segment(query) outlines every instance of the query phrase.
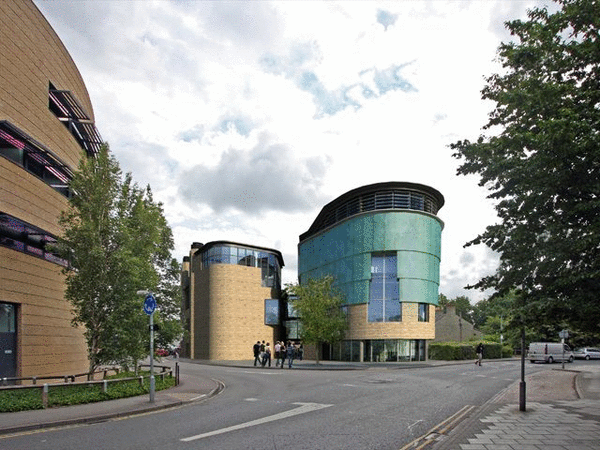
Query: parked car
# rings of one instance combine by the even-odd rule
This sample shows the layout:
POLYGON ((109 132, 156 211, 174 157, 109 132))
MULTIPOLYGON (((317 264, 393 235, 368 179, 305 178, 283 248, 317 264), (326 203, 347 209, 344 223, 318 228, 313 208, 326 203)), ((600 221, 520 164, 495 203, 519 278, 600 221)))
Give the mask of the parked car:
POLYGON ((583 359, 587 360, 594 359, 600 359, 600 349, 596 348, 579 348, 574 351, 574 357, 577 359, 583 359))
POLYGON ((564 361, 573 362, 574 355, 570 348, 567 344, 556 343, 539 342, 529 344, 528 359, 532 362, 543 362, 550 363, 564 361))

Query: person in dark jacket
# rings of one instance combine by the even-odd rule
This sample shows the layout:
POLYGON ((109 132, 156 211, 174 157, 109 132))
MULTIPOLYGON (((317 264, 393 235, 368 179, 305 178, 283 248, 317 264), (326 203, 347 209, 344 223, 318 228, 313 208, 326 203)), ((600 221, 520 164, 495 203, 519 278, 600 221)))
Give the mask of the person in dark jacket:
POLYGON ((475 364, 481 366, 482 362, 483 356, 484 347, 482 343, 479 343, 479 344, 476 349, 477 357, 477 361, 476 359, 475 364))
POLYGON ((259 361, 260 351, 260 341, 256 341, 258 342, 253 346, 254 358, 254 366, 256 366, 258 361, 259 361))

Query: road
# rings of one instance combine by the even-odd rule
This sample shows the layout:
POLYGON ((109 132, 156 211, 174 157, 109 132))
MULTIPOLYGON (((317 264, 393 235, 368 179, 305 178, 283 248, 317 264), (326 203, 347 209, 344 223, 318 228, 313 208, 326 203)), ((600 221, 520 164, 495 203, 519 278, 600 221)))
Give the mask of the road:
MULTIPOLYGON (((3 450, 136 449, 216 449, 220 450, 319 449, 392 449, 397 450, 455 414, 467 411, 469 407, 482 405, 520 378, 520 363, 514 360, 484 363, 481 367, 470 364, 405 369, 378 367, 361 370, 302 370, 246 368, 184 364, 181 370, 191 374, 195 371, 222 381, 226 387, 219 395, 205 401, 166 411, 89 425, 29 433, 0 440, 3 450)), ((527 365, 527 373, 550 369, 549 365, 527 365)))

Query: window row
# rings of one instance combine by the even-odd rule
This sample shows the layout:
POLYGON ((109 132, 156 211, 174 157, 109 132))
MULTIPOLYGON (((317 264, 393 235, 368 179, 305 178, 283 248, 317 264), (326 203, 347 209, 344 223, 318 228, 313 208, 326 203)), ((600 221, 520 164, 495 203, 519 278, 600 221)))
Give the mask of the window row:
POLYGON ((261 268, 262 285, 266 287, 273 287, 280 286, 280 277, 281 269, 276 255, 266 252, 240 247, 229 245, 216 245, 211 247, 206 251, 202 253, 202 263, 203 267, 207 267, 213 264, 223 264, 240 265, 261 268))
POLYGON ((384 340, 345 340, 334 345, 324 344, 322 348, 322 355, 324 360, 336 360, 358 362, 391 362, 414 361, 426 361, 426 341, 421 339, 386 339, 384 340))
MULTIPOLYGON (((368 305, 368 322, 402 322, 402 301, 388 299, 384 300, 378 299, 380 300, 371 300, 368 305)), ((417 317, 419 322, 429 322, 429 303, 418 303, 418 313, 417 317)))
POLYGON ((57 255, 57 240, 55 237, 41 229, 18 219, 10 215, 0 212, 0 246, 6 247, 14 250, 34 256, 65 267, 68 265, 68 261, 57 255))
POLYGON ((70 169, 49 151, 26 134, 6 121, 0 121, 0 156, 4 157, 20 166, 25 170, 41 179, 51 187, 68 198, 71 194, 69 183, 72 177, 72 173, 70 169))

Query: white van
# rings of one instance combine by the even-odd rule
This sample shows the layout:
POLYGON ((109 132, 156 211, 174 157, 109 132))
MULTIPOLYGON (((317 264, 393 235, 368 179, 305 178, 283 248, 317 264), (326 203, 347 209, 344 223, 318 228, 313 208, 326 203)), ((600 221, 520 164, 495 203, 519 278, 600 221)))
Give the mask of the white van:
POLYGON ((549 363, 558 362, 562 362, 564 357, 564 362, 573 362, 574 356, 573 352, 567 344, 539 342, 529 344, 528 357, 531 362, 544 362, 549 363))

